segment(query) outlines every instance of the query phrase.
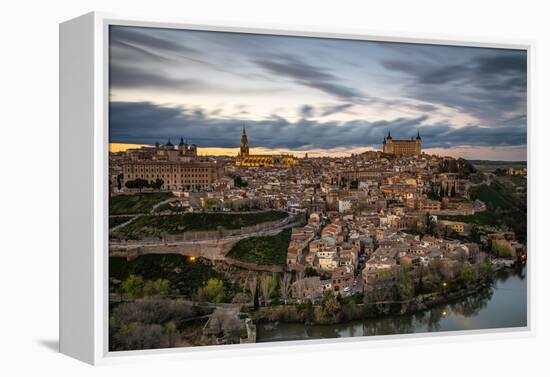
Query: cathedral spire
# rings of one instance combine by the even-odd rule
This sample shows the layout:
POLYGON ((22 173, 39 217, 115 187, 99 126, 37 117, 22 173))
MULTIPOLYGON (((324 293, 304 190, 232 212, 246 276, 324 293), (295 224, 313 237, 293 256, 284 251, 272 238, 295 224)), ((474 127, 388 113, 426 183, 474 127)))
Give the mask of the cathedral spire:
POLYGON ((417 135, 416 139, 419 140, 421 140, 420 133, 419 135, 419 130, 417 130, 417 135))
POLYGON ((249 154, 249 148, 248 141, 245 128, 243 124, 243 132, 241 137, 240 148, 240 155, 244 157, 248 156, 249 154))

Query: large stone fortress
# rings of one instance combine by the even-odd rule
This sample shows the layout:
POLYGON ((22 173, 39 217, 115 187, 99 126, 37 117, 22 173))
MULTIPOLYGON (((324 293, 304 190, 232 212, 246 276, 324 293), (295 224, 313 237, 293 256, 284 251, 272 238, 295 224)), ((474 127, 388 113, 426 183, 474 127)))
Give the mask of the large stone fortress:
POLYGON ((249 152, 249 146, 245 128, 243 128, 240 145, 240 151, 237 158, 236 163, 237 166, 252 167, 291 167, 297 164, 298 160, 293 155, 287 154, 279 154, 251 155, 249 152))
POLYGON ((388 134, 384 139, 383 144, 383 152, 390 154, 398 154, 419 155, 421 154, 422 142, 419 132, 417 134, 416 139, 411 138, 410 140, 394 140, 389 131, 388 134))

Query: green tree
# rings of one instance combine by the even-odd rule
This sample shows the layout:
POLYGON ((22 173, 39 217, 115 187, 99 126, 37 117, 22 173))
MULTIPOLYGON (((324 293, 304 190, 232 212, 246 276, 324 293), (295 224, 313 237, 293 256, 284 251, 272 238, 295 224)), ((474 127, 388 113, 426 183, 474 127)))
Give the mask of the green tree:
POLYGON ((255 275, 250 276, 250 274, 247 280, 249 291, 250 289, 251 296, 253 300, 254 309, 258 309, 259 305, 259 300, 257 292, 258 285, 257 276, 255 275))
POLYGON ((123 281, 121 285, 122 291, 126 294, 128 298, 133 299, 139 298, 143 297, 145 283, 142 277, 138 275, 130 275, 127 279, 123 281))
POLYGON ((266 307, 276 287, 277 283, 275 278, 271 275, 265 275, 261 278, 260 283, 260 290, 262 294, 262 297, 264 301, 264 304, 266 307))
POLYGON ((399 300, 408 300, 414 297, 414 284, 410 276, 410 272, 408 268, 401 266, 398 276, 399 300))
POLYGON ((143 188, 148 187, 149 185, 148 181, 140 178, 136 178, 138 179, 127 181, 125 184, 126 188, 132 189, 136 189, 137 188, 141 192, 143 188))
POLYGON ((477 272, 475 268, 471 265, 467 263, 466 263, 464 264, 463 264, 460 270, 460 277, 464 284, 465 285, 467 286, 473 283, 477 278, 477 272))
POLYGON ((255 289, 253 302, 254 306, 254 310, 256 310, 258 309, 260 305, 259 300, 259 294, 257 289, 256 291, 255 289))
POLYGON ((426 215, 426 233, 430 235, 435 235, 436 229, 436 224, 433 220, 429 212, 427 212, 426 215))
POLYGON ((479 274, 481 278, 487 281, 493 280, 492 279, 494 275, 494 270, 493 266, 489 263, 484 263, 480 266, 479 270, 479 274))
POLYGON ((238 176, 234 177, 234 183, 236 187, 241 187, 243 182, 242 178, 239 174, 238 176))
POLYGON ((218 303, 224 300, 224 286, 223 281, 217 278, 210 278, 207 282, 204 288, 204 292, 206 299, 210 302, 218 303))
POLYGON ((332 289, 328 289, 323 292, 323 299, 321 305, 322 313, 324 317, 329 318, 333 318, 339 314, 341 309, 341 304, 338 300, 334 295, 332 289))
POLYGON ((283 299, 286 306, 287 300, 290 296, 291 290, 291 278, 292 278, 291 274, 287 273, 283 273, 283 274, 280 278, 279 284, 281 296, 283 299))
POLYGON ((481 235, 479 231, 479 227, 475 224, 471 226, 471 227, 469 235, 471 241, 473 242, 480 243, 481 237, 481 235))
POLYGON ((168 321, 164 326, 164 332, 167 337, 168 343, 168 347, 174 347, 175 345, 176 339, 178 335, 177 327, 173 321, 168 321))
POLYGON ((309 266, 307 267, 306 267, 304 275, 307 279, 307 277, 319 276, 319 275, 318 271, 313 268, 314 267, 309 266))
POLYGON ((241 176, 239 175, 238 175, 234 177, 234 183, 235 187, 246 187, 248 186, 248 182, 243 180, 241 176))
POLYGON ((204 198, 203 200, 203 204, 205 208, 209 211, 216 205, 216 200, 213 198, 204 198))
POLYGON ((506 169, 500 168, 498 168, 494 170, 493 173, 494 174, 498 176, 505 176, 507 173, 506 169))
POLYGON ((123 173, 121 173, 117 175, 117 186, 118 190, 121 190, 122 187, 123 173))
POLYGON ((164 180, 160 178, 155 179, 157 180, 151 182, 150 185, 150 187, 156 190, 160 190, 162 187, 164 183, 164 180))
POLYGON ((143 296, 147 298, 161 298, 163 299, 169 296, 170 292, 170 282, 165 279, 158 279, 154 281, 147 280, 143 288, 143 296))
POLYGON ((495 255, 499 258, 511 258, 513 253, 512 249, 510 245, 504 242, 494 242, 492 245, 492 249, 495 255))

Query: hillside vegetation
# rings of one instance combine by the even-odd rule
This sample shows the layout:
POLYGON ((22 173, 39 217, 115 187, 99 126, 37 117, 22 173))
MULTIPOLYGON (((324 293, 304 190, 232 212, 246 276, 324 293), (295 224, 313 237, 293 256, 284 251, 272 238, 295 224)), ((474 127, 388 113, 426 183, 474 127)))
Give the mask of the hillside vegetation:
POLYGON ((292 231, 289 227, 276 235, 272 236, 251 237, 238 241, 228 254, 228 257, 249 263, 253 263, 261 265, 282 265, 286 264, 286 257, 292 231))
POLYGON ((267 211, 265 212, 237 213, 236 214, 226 213, 187 213, 180 215, 149 215, 143 216, 118 231, 117 235, 126 239, 140 239, 146 237, 162 237, 163 234, 181 234, 187 231, 212 231, 220 229, 237 229, 273 221, 282 220, 288 216, 287 212, 275 211, 267 211))

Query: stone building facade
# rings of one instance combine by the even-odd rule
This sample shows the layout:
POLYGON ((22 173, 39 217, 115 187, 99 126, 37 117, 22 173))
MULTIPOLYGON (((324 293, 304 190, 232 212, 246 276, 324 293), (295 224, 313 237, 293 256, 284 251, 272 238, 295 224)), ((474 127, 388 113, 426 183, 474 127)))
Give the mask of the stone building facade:
POLYGON ((167 190, 189 190, 210 188, 212 183, 223 176, 223 170, 216 163, 208 162, 193 161, 189 162, 185 161, 146 161, 129 161, 124 163, 122 167, 123 173, 123 184, 138 178, 151 182, 159 178, 164 181, 162 189, 167 190))
POLYGON ((401 140, 393 139, 389 131, 388 134, 384 139, 383 144, 383 152, 389 154, 395 154, 420 155, 422 152, 422 140, 418 131, 417 135, 415 140, 412 136, 410 140, 401 140))

